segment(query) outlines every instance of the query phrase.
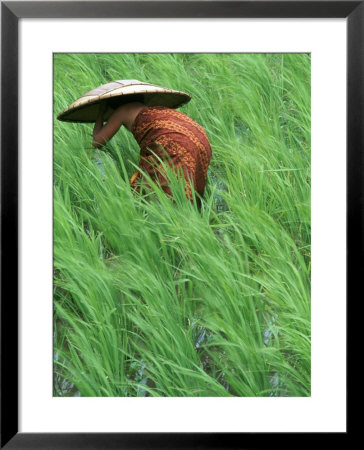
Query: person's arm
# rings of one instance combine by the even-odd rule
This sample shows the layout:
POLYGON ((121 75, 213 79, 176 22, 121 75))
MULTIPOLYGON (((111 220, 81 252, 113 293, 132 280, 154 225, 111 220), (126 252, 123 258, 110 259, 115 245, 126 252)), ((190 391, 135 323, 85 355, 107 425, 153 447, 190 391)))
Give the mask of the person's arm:
POLYGON ((98 134, 103 127, 103 116, 105 112, 106 108, 106 104, 105 103, 101 103, 100 102, 98 115, 96 119, 93 131, 93 146, 96 148, 101 148, 104 143, 103 144, 97 139, 98 135, 98 134))
POLYGON ((98 116, 95 122, 93 133, 93 146, 96 148, 101 148, 113 137, 123 124, 124 118, 124 109, 122 106, 118 108, 113 112, 108 121, 104 126, 103 123, 103 116, 105 112, 107 107, 105 103, 101 103, 98 116))

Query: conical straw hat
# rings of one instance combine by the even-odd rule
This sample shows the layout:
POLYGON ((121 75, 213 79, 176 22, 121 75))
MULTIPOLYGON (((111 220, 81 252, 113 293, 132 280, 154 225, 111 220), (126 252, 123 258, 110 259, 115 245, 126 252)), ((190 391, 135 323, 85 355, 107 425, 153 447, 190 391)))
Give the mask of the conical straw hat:
POLYGON ((172 108, 177 108, 190 101, 191 96, 186 93, 135 80, 118 80, 100 86, 88 92, 74 102, 57 116, 57 120, 73 122, 95 122, 99 109, 99 103, 105 101, 109 106, 105 112, 104 116, 104 120, 108 119, 115 108, 120 105, 134 101, 141 101, 148 106, 166 106, 172 108))

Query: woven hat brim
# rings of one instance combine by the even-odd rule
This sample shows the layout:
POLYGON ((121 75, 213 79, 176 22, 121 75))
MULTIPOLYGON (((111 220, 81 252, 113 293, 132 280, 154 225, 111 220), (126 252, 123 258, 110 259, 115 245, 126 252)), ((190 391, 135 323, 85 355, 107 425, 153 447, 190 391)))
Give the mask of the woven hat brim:
MULTIPOLYGON (((177 108, 185 104, 191 100, 191 96, 184 92, 167 89, 152 85, 141 84, 139 85, 123 86, 106 93, 100 95, 85 95, 81 97, 58 115, 57 119, 62 121, 90 123, 95 121, 97 117, 100 103, 105 102, 109 99, 113 99, 114 103, 120 97, 120 104, 125 103, 125 101, 132 102, 134 98, 138 98, 142 95, 145 106, 164 106, 172 108, 177 108)), ((104 119, 108 120, 114 109, 109 106, 104 115, 104 119)), ((92 94, 96 90, 89 92, 92 94)))

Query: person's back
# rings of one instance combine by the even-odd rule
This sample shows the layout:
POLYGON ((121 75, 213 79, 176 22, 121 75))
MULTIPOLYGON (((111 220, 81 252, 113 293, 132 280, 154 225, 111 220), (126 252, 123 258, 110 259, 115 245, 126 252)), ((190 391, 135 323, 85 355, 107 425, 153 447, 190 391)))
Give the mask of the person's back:
MULTIPOLYGON (((162 106, 153 106, 142 109, 136 117, 131 130, 141 149, 140 168, 150 175, 152 179, 157 179, 166 193, 171 194, 170 188, 163 169, 163 163, 167 163, 175 172, 182 171, 186 181, 185 193, 187 197, 192 201, 191 182, 196 190, 202 197, 205 187, 208 167, 212 154, 210 145, 204 129, 187 115, 179 111, 162 106)), ((136 186, 140 175, 133 180, 132 186, 136 186)))

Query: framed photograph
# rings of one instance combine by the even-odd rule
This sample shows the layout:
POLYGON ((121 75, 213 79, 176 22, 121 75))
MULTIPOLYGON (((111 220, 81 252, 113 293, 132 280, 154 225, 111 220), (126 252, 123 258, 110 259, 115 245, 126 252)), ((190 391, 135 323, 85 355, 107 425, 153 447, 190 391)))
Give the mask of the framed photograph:
POLYGON ((362 262, 356 255, 362 241, 363 55, 364 6, 362 2, 187 1, 15 2, 1 3, 2 80, 1 147, 2 236, 1 319, 1 448, 221 448, 262 446, 264 440, 309 439, 311 434, 330 433, 347 438, 347 301, 356 289, 362 262))

